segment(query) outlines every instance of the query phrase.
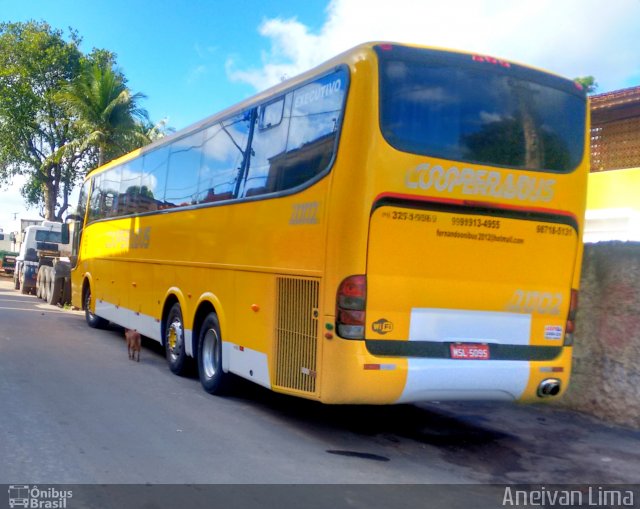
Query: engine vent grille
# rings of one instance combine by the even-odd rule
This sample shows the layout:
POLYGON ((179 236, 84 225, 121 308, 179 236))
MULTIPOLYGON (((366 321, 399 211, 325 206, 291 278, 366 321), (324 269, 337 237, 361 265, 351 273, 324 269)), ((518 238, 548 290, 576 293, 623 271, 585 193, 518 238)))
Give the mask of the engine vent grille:
POLYGON ((316 393, 316 370, 317 354, 319 281, 315 279, 288 277, 277 277, 277 290, 275 371, 276 375, 275 385, 285 388, 311 393, 316 393))

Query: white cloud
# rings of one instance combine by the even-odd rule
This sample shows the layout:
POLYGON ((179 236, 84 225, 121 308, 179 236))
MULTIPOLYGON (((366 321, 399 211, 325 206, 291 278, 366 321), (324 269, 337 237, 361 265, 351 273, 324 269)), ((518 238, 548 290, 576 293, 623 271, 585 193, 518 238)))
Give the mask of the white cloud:
POLYGON ((263 67, 259 69, 236 70, 233 58, 227 59, 227 73, 232 81, 246 82, 259 89, 275 84, 286 78, 291 77, 325 60, 328 56, 321 46, 323 39, 322 35, 314 35, 310 33, 308 28, 295 19, 283 20, 278 18, 264 21, 259 29, 259 33, 271 40, 271 48, 269 52, 263 52, 261 56, 263 67))
POLYGON ((238 69, 232 59, 227 61, 227 73, 231 80, 246 82, 258 89, 263 89, 280 81, 283 76, 293 76, 361 42, 379 40, 415 43, 487 54, 543 68, 568 77, 594 75, 600 85, 600 92, 631 85, 630 80, 640 76, 640 0, 618 0, 611 5, 595 0, 524 0, 517 2, 510 0, 449 0, 445 2, 432 0, 332 0, 327 9, 327 20, 317 33, 312 33, 309 28, 295 19, 267 19, 259 28, 259 33, 270 40, 270 50, 261 54, 262 68, 238 69))

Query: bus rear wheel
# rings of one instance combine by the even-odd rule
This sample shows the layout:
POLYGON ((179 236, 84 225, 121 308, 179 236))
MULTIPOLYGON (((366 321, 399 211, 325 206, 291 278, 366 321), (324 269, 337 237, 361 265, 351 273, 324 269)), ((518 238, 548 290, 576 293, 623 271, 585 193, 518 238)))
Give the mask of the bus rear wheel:
POLYGON ((222 363, 222 343, 218 318, 215 313, 210 313, 204 321, 200 331, 198 343, 198 370, 200 381, 205 391, 211 394, 220 395, 227 393, 229 388, 231 374, 223 372, 222 363))
POLYGON ((165 333, 164 342, 167 361, 170 369, 175 374, 181 376, 186 375, 189 367, 185 348, 184 329, 184 325, 181 308, 179 303, 174 303, 167 316, 164 329, 165 333))

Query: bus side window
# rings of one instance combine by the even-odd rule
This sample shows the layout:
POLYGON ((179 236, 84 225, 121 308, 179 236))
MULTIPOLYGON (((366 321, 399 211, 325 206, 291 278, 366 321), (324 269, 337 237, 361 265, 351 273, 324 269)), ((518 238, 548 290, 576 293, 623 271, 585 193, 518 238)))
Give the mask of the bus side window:
POLYGON ((234 192, 246 152, 251 117, 248 111, 208 127, 205 132, 202 163, 200 168, 197 203, 207 203, 228 200, 234 198, 234 192))
POLYGON ((101 174, 93 178, 93 185, 90 199, 89 204, 89 209, 87 222, 96 221, 94 220, 100 219, 100 208, 102 191, 101 190, 101 183, 103 175, 101 174))
POLYGON ((86 179, 82 185, 79 193, 78 204, 76 211, 76 214, 81 224, 84 224, 84 221, 87 208, 88 190, 92 179, 86 179))
POLYGON ((104 172, 102 181, 103 199, 101 206, 100 213, 100 218, 107 218, 116 217, 118 214, 119 193, 121 180, 122 168, 119 166, 104 172))
POLYGON ((259 108, 257 119, 257 128, 252 139, 252 156, 243 194, 246 197, 283 191, 302 185, 327 169, 334 155, 337 135, 342 116, 347 80, 346 71, 341 69, 289 93, 285 96, 282 120, 279 116, 279 101, 273 101, 259 108))
POLYGON ((202 156, 203 131, 199 131, 184 138, 179 139, 170 144, 169 168, 167 178, 165 201, 170 205, 177 206, 184 206, 196 203, 199 170, 202 156))
POLYGON ((118 215, 122 216, 134 214, 140 212, 142 167, 142 158, 137 158, 123 164, 118 199, 118 215))
POLYGON ((311 179, 326 169, 332 160, 339 126, 341 121, 346 87, 346 74, 344 70, 339 70, 295 91, 294 95, 292 117, 287 148, 288 161, 284 166, 279 181, 280 188, 285 189, 297 186, 311 179))
POLYGON ((156 149, 144 155, 143 164, 143 172, 141 182, 139 212, 153 211, 166 208, 164 200, 167 174, 169 147, 165 146, 156 149))
POLYGON ((293 93, 289 93, 285 97, 260 106, 257 117, 255 121, 256 127, 254 131, 251 143, 251 154, 249 168, 242 191, 242 196, 248 197, 275 192, 279 190, 278 181, 283 160, 286 159, 286 146, 289 133, 290 113, 293 93))
POLYGON ((282 121, 284 113, 284 106, 285 102, 284 97, 281 97, 264 105, 259 107, 258 126, 259 130, 263 130, 277 127, 282 121))

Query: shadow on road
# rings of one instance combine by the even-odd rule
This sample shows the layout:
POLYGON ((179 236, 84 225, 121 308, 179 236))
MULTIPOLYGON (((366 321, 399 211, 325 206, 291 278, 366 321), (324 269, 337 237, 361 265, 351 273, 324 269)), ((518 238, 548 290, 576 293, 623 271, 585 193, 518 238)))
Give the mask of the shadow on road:
MULTIPOLYGON (((226 399, 249 405, 257 412, 281 421, 283 427, 294 428, 325 442, 327 454, 369 461, 388 462, 401 458, 421 463, 432 461, 434 454, 455 469, 463 468, 471 479, 486 483, 639 483, 640 477, 637 467, 640 462, 640 432, 610 427, 595 419, 545 405, 523 405, 486 402, 404 404, 391 406, 329 405, 275 393, 235 376, 232 390, 226 399)), ((143 349, 157 361, 163 362, 164 348, 155 341, 143 338, 143 349)), ((194 390, 200 390, 195 369, 188 377, 194 381, 194 390)), ((122 327, 111 326, 113 334, 122 337, 122 327)))

